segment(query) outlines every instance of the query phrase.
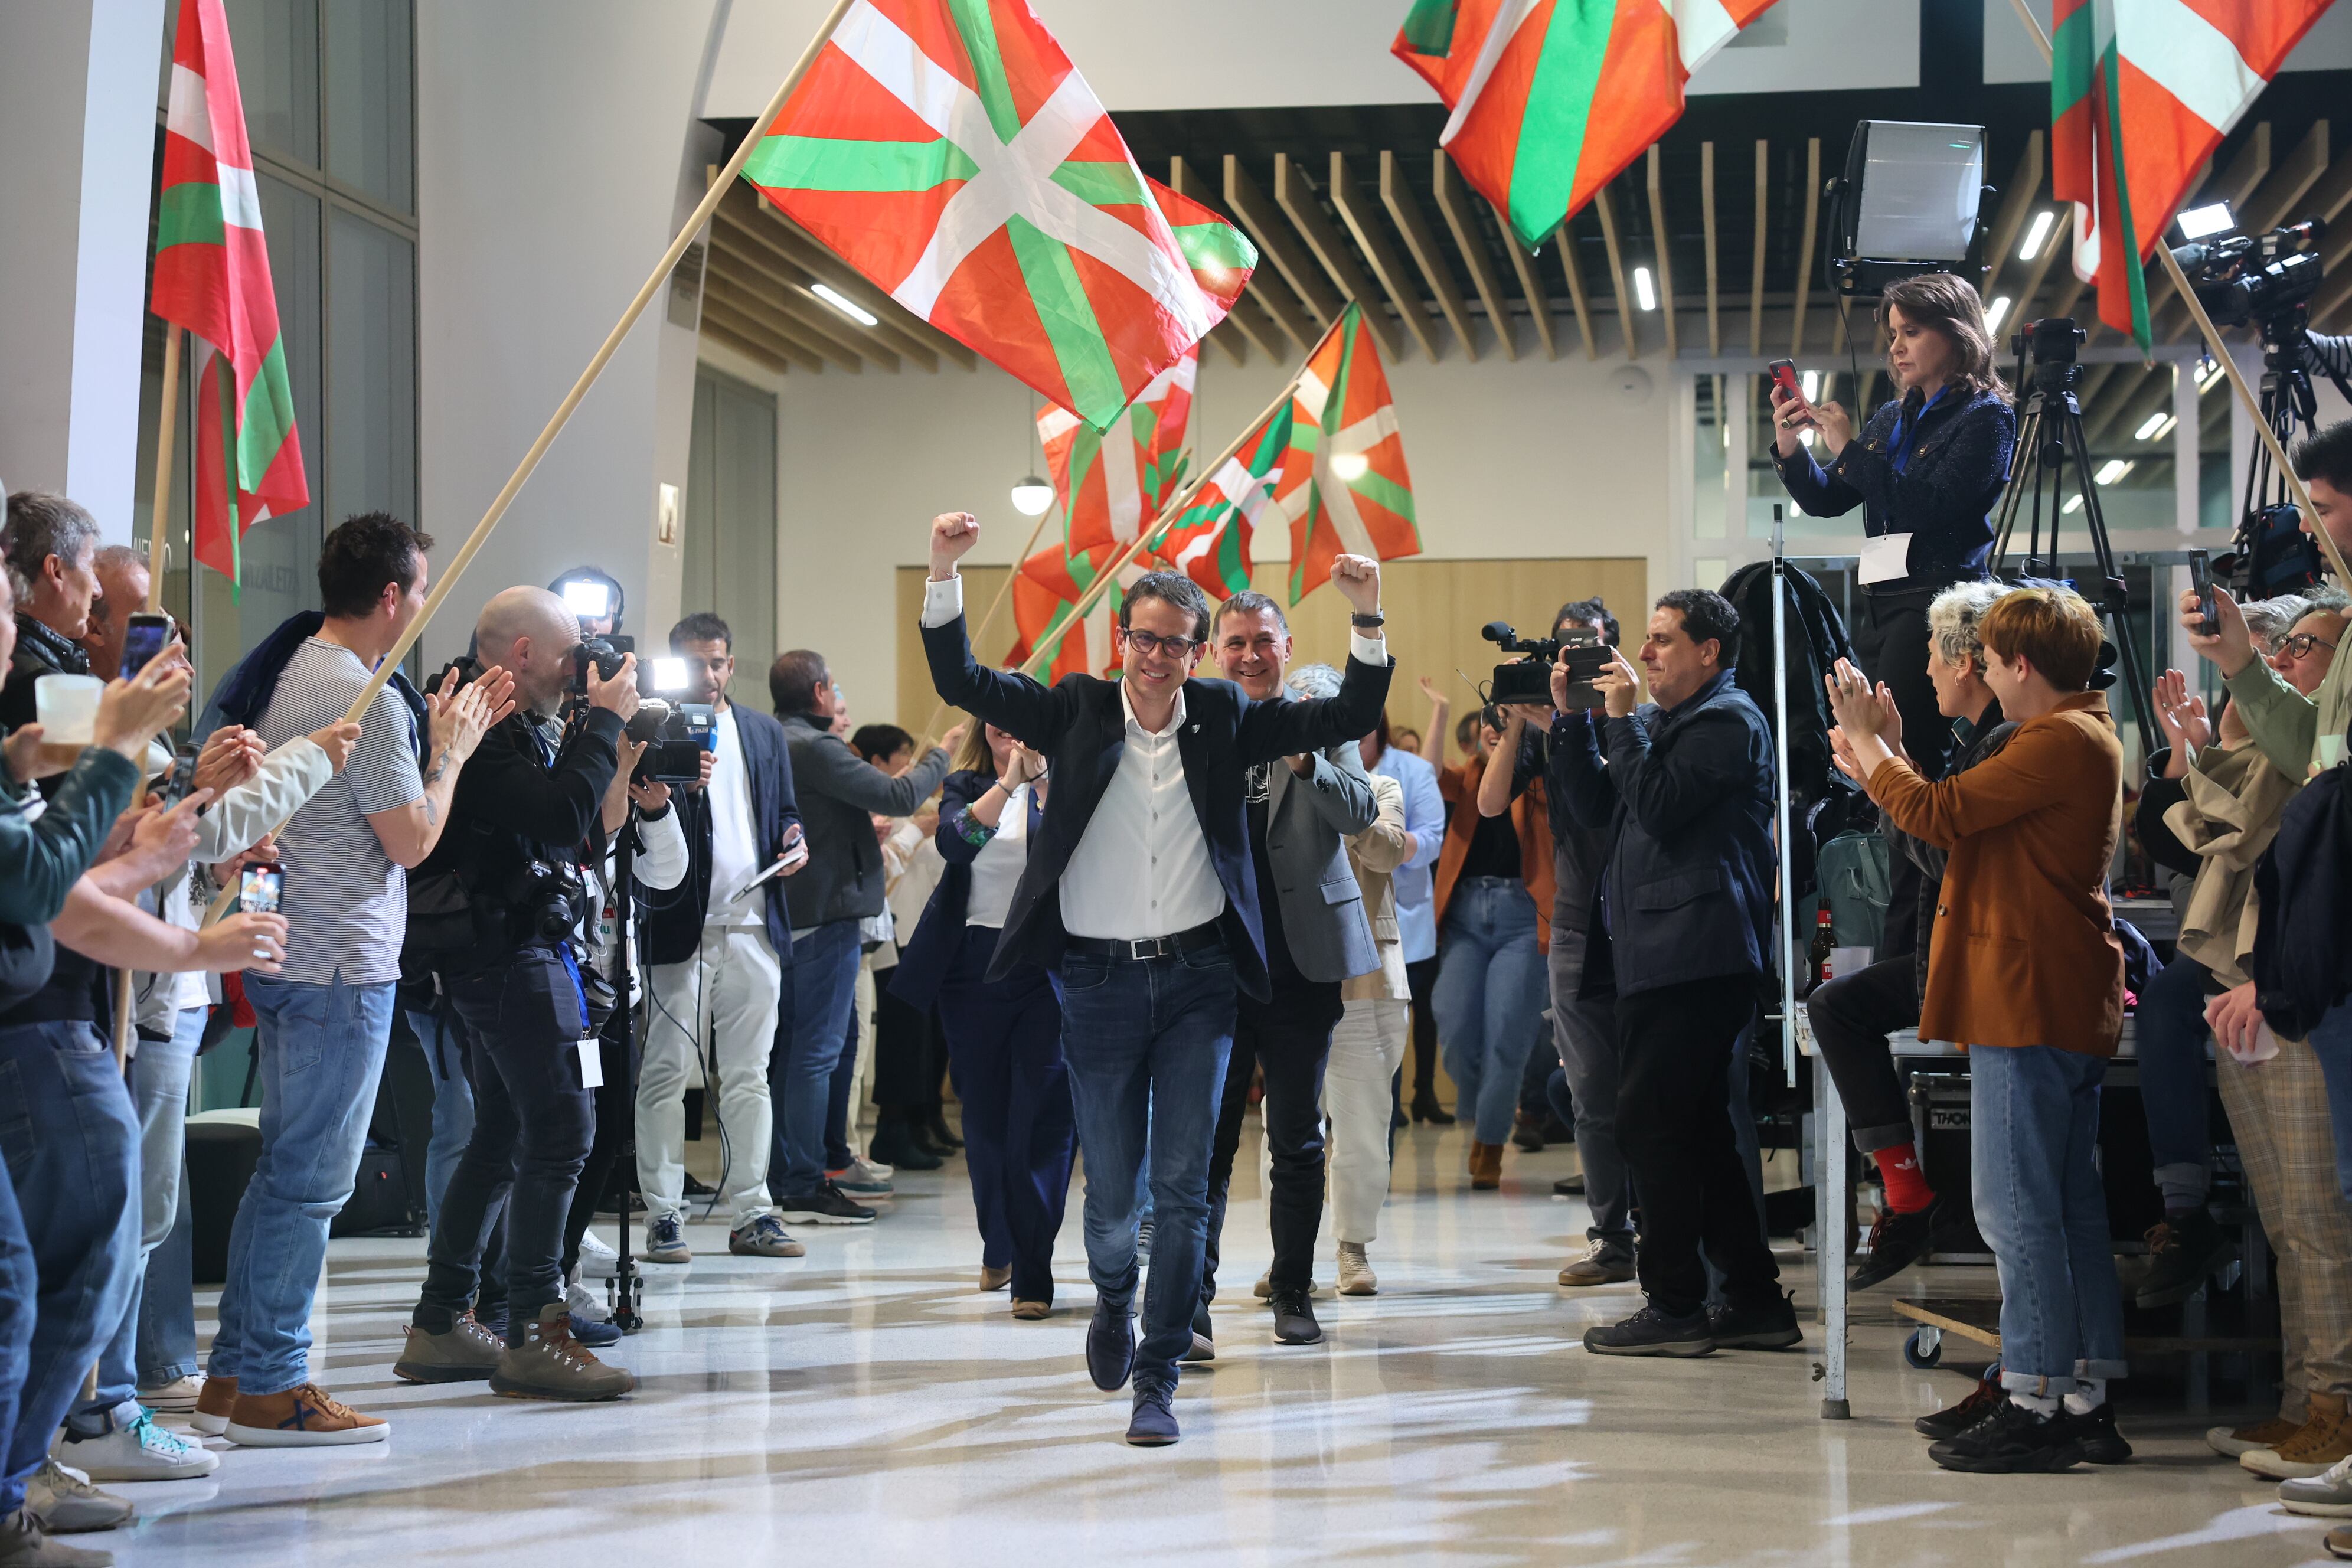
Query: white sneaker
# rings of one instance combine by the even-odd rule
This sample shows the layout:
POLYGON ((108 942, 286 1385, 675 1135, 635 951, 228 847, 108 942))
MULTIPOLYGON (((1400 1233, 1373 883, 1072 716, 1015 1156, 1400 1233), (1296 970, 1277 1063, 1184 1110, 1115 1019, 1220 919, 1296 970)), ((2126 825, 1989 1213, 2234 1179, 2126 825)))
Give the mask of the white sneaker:
POLYGON ((577 1272, 582 1278, 605 1279, 615 1278, 618 1271, 618 1256, 615 1250, 606 1243, 592 1228, 583 1233, 578 1253, 577 1272))
POLYGON ((2320 1477, 2284 1480, 2279 1489, 2279 1502, 2291 1513, 2316 1517, 2352 1517, 2352 1457, 2337 1462, 2320 1477))
POLYGON ((593 1322, 607 1322, 611 1321, 611 1314, 601 1295, 582 1283, 576 1281, 568 1286, 565 1300, 566 1310, 572 1317, 593 1322))
POLYGON ((204 1384, 204 1375, 199 1373, 182 1377, 154 1389, 141 1389, 138 1394, 139 1402, 152 1412, 164 1415, 184 1415, 194 1412, 204 1384))
POLYGON ((219 1466, 219 1455, 190 1442, 156 1424, 144 1407, 134 1423, 100 1437, 67 1440, 60 1453, 94 1482, 139 1482, 190 1479, 211 1474, 219 1466))
POLYGON ((1378 1276, 1370 1265, 1364 1243, 1338 1243, 1337 1258, 1338 1290, 1340 1294, 1351 1296, 1370 1296, 1378 1293, 1378 1276))

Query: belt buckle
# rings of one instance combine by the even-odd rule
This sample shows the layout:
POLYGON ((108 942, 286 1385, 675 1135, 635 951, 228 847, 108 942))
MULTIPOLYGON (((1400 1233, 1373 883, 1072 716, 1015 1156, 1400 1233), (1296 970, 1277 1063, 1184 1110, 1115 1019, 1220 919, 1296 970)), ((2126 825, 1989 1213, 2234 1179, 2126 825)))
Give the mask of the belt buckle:
POLYGON ((1164 956, 1166 952, 1168 939, 1164 936, 1149 939, 1131 939, 1128 943, 1130 958, 1139 962, 1164 956))

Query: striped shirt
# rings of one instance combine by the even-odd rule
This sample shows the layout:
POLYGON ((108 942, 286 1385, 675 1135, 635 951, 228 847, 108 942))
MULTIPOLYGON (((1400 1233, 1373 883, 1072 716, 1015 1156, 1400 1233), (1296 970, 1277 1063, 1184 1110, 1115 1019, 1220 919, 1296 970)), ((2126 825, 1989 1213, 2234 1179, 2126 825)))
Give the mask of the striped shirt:
MULTIPOLYGON (((295 983, 373 984, 396 980, 405 928, 405 871, 388 858, 366 816, 411 804, 425 793, 416 759, 414 716, 398 693, 382 690, 361 722, 362 733, 342 773, 328 781, 278 836, 285 874, 282 910, 288 921, 287 958, 279 980, 295 983)), ((255 728, 265 746, 271 749, 339 721, 372 674, 352 649, 314 637, 294 651, 255 728)))

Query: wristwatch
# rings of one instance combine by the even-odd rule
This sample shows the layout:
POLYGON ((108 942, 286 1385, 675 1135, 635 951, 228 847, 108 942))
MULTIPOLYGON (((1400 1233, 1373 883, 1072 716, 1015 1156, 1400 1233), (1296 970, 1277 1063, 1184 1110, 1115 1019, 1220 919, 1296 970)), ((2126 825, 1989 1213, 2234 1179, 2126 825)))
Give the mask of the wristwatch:
POLYGON ((1384 614, 1377 611, 1370 613, 1353 613, 1350 616, 1351 627, 1363 630, 1378 630, 1384 626, 1385 619, 1384 614))

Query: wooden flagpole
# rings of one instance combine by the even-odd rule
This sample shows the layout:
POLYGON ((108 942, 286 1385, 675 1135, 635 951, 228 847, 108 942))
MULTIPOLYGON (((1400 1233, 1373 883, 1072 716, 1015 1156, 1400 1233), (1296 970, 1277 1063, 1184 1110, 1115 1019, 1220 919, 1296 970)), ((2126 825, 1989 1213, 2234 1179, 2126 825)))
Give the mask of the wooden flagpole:
POLYGON ((1253 434, 1293 396, 1305 374, 1303 365, 1262 413, 1248 422, 1226 448, 1200 470, 1162 510, 1159 517, 1107 565, 1077 600, 1060 626, 1047 632, 1022 670, 1034 678, 1040 670, 1050 668, 1054 653, 1068 630, 1079 623, 1117 580, 1117 575, 1137 554, 1151 548, 1178 518, 1205 484, 1241 451, 1253 434))
MULTIPOLYGON (((2277 435, 2263 415, 2258 395, 2227 348, 2212 321, 2167 245, 2157 247, 2166 270, 2197 323, 2212 357, 2221 366, 2299 508, 2312 522, 2311 530, 2342 583, 2352 586, 2352 574, 2338 545, 2319 520, 2306 487, 2295 472, 2277 435)), ((2052 41, 2023 0, 2011 2, 2047 64, 2055 61, 2052 41)))

